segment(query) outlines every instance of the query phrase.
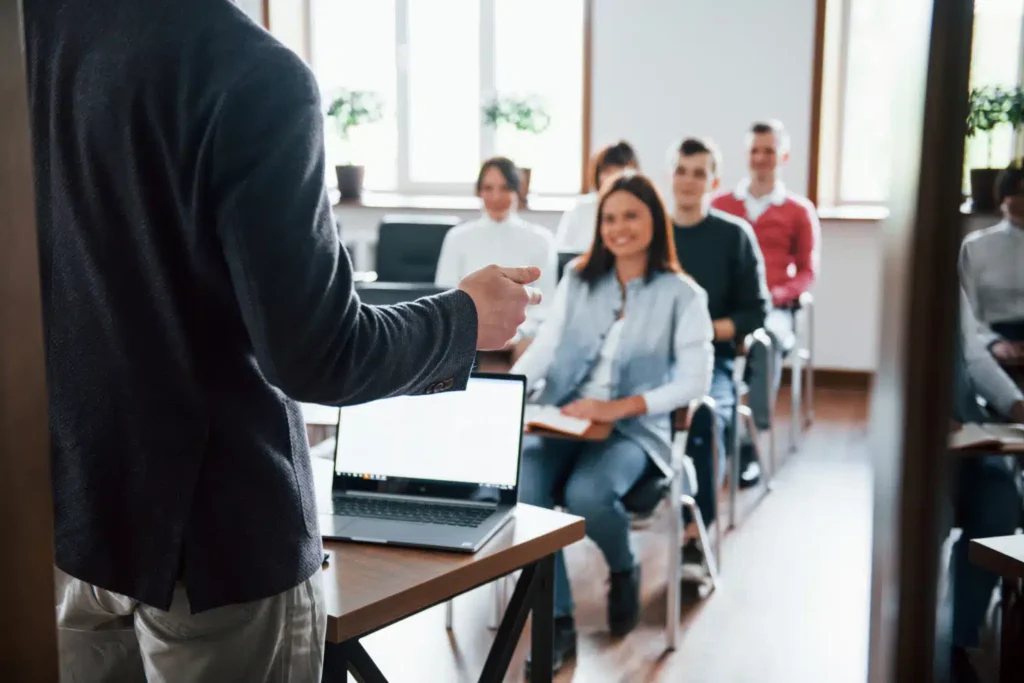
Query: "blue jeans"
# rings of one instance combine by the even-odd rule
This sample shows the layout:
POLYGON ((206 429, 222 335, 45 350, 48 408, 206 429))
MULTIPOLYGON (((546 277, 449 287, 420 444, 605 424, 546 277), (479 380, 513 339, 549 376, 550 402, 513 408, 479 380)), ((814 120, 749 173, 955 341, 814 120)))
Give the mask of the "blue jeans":
MULTIPOLYGON (((520 498, 522 502, 551 509, 558 503, 564 505, 567 511, 585 519, 587 534, 602 551, 611 572, 620 572, 632 569, 637 562, 630 535, 630 518, 621 500, 643 475, 648 465, 648 458, 641 447, 614 431, 607 441, 597 443, 541 438, 534 436, 525 436, 520 483, 520 498)), ((559 551, 555 560, 554 613, 556 618, 573 615, 573 603, 563 553, 559 551)))
POLYGON ((1021 502, 1010 466, 1002 456, 967 458, 960 463, 955 484, 956 492, 957 515, 962 534, 953 546, 951 562, 951 580, 953 607, 953 645, 960 647, 974 647, 978 645, 980 628, 999 577, 971 563, 968 559, 968 546, 971 539, 1009 535, 1013 534, 1021 518, 1021 502))
POLYGON ((719 460, 718 481, 714 481, 714 474, 711 435, 705 418, 697 415, 691 427, 687 445, 687 454, 693 459, 697 477, 698 490, 695 496, 695 500, 703 518, 704 523, 710 525, 715 519, 716 511, 714 491, 721 486, 727 471, 727 456, 729 449, 728 437, 735 423, 736 394, 733 379, 734 360, 730 358, 715 358, 711 386, 709 394, 716 404, 714 429, 717 433, 719 448, 719 460))

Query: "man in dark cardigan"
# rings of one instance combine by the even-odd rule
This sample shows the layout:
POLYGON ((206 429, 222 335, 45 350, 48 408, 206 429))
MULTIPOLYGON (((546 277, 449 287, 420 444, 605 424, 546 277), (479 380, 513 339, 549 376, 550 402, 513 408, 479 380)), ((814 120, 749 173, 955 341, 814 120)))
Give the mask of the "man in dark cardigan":
POLYGON ((398 394, 421 394, 465 388, 477 349, 501 349, 523 321, 539 270, 490 267, 469 276, 448 293, 402 306, 375 308, 360 304, 325 189, 322 111, 317 83, 302 61, 226 0, 36 0, 23 4, 38 204, 41 268, 52 435, 58 622, 64 680, 102 681, 319 681, 326 619, 320 582, 322 546, 302 415, 295 400, 344 406, 398 394))

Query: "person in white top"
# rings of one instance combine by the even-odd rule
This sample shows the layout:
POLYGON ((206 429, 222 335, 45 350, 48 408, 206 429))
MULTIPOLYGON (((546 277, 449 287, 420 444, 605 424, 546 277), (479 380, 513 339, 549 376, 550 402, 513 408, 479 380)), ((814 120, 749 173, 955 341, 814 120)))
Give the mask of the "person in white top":
MULTIPOLYGON (((480 217, 452 228, 447 234, 442 246, 435 276, 435 284, 440 287, 454 287, 465 275, 491 263, 540 267, 542 274, 536 284, 545 300, 553 296, 557 280, 557 253, 552 232, 548 229, 525 221, 516 212, 520 190, 520 178, 514 162, 504 157, 496 157, 483 162, 475 187, 484 207, 480 217)), ((531 309, 515 343, 514 357, 524 350, 524 341, 532 338, 541 324, 547 307, 543 303, 531 309)))
POLYGON ((972 233, 965 238, 961 248, 959 268, 962 285, 978 322, 976 333, 981 343, 1004 365, 1024 365, 1024 170, 1011 167, 1002 171, 996 182, 1004 220, 992 227, 972 233))
POLYGON ((598 191, 605 181, 628 167, 639 171, 639 163, 633 147, 627 141, 620 141, 613 145, 606 146, 597 152, 591 160, 590 178, 592 182, 591 191, 579 198, 574 206, 563 214, 556 231, 556 246, 560 252, 583 253, 589 250, 593 241, 597 217, 598 199, 598 191))

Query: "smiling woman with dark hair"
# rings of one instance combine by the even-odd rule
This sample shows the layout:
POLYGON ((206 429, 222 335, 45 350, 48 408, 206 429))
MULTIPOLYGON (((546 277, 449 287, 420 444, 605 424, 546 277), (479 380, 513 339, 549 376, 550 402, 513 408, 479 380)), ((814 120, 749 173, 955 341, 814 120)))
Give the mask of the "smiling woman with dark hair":
MULTIPOLYGON (((569 265, 557 290, 547 319, 533 344, 511 371, 526 375, 529 388, 542 388, 536 402, 560 407, 565 415, 614 425, 611 436, 604 442, 583 442, 529 437, 524 444, 521 484, 522 502, 548 507, 561 500, 570 512, 586 518, 587 532, 603 552, 611 573, 608 608, 609 627, 613 635, 624 635, 635 627, 639 618, 639 567, 630 541, 629 518, 621 499, 652 466, 670 474, 670 413, 707 393, 713 364, 712 329, 705 292, 679 268, 669 219, 659 194, 647 178, 629 170, 607 181, 600 196, 596 226, 590 251, 569 265)), ((555 668, 575 654, 576 640, 572 600, 564 561, 560 553, 556 560, 555 595, 555 668)))

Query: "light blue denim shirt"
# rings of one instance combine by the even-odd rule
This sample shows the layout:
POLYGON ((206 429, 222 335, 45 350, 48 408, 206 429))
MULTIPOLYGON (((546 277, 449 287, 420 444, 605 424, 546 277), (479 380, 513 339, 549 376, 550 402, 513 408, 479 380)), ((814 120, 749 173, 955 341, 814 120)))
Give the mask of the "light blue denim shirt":
POLYGON ((710 387, 714 355, 712 344, 713 331, 704 290, 687 276, 673 273, 656 273, 649 282, 640 277, 627 283, 624 293, 614 270, 590 286, 579 277, 572 262, 560 282, 546 320, 532 344, 511 371, 526 376, 529 390, 539 389, 536 403, 563 406, 579 397, 579 391, 599 359, 607 333, 621 314, 623 323, 612 369, 612 400, 642 394, 648 408, 647 414, 617 422, 615 429, 638 444, 669 475, 671 455, 671 412, 706 394, 710 387))

